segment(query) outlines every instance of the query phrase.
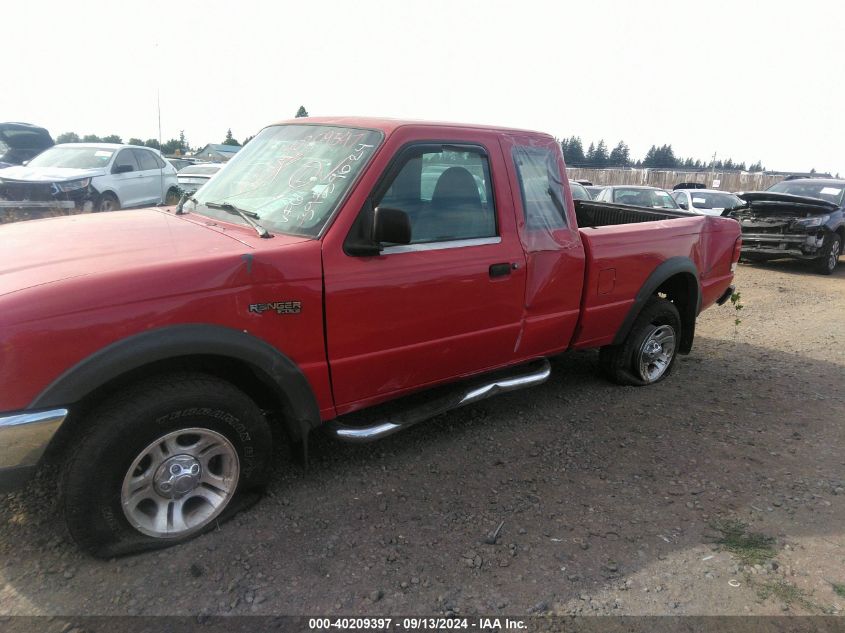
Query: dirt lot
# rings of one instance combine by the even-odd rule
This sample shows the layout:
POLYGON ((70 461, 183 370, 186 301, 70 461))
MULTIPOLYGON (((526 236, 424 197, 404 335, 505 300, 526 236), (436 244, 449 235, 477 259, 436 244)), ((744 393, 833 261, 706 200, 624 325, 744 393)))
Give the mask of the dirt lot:
POLYGON ((504 396, 444 416, 375 445, 355 447, 317 438, 309 472, 296 464, 278 467, 265 499, 218 530, 176 549, 103 563, 80 554, 60 531, 48 476, 0 503, 0 614, 396 614, 473 613, 726 614, 843 613, 845 603, 845 265, 832 277, 815 276, 801 263, 783 261, 761 266, 740 265, 737 281, 742 293, 742 323, 736 328, 732 306, 710 309, 700 320, 696 346, 668 381, 651 388, 619 388, 598 378, 596 353, 577 353, 555 360, 553 377, 545 386, 504 396), (489 533, 503 522, 498 541, 488 545, 489 533))

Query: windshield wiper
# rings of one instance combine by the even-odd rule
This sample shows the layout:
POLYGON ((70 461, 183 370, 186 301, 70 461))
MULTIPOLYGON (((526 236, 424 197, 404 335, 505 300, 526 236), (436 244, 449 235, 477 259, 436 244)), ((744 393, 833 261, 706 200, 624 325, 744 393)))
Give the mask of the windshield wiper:
POLYGON ((253 212, 241 209, 229 203, 223 203, 208 202, 203 203, 207 208, 223 210, 234 215, 238 215, 248 223, 251 227, 255 229, 261 238, 273 238, 272 234, 265 228, 256 222, 253 218, 261 218, 258 214, 253 212))

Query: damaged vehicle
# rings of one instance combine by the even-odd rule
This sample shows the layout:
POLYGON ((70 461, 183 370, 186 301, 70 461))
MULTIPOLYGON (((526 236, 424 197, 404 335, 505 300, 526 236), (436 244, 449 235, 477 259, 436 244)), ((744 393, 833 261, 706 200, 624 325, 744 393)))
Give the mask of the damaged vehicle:
POLYGON ((0 171, 0 199, 9 202, 33 203, 39 207, 50 202, 62 207, 71 207, 85 211, 111 211, 123 208, 156 205, 178 197, 176 169, 162 158, 158 151, 145 147, 103 143, 69 143, 56 145, 38 155, 25 165, 10 167, 0 171))
POLYGON ((780 182, 763 192, 745 192, 736 194, 747 204, 741 208, 725 211, 724 215, 732 217, 740 222, 742 233, 742 257, 747 261, 756 262, 785 257, 789 257, 812 261, 816 272, 823 274, 832 274, 836 268, 845 243, 845 180, 833 179, 800 179, 780 182))
POLYGON ((22 164, 33 158, 46 149, 54 145, 54 141, 46 129, 27 123, 7 122, 9 123, 0 123, 0 168, 8 167, 22 164))

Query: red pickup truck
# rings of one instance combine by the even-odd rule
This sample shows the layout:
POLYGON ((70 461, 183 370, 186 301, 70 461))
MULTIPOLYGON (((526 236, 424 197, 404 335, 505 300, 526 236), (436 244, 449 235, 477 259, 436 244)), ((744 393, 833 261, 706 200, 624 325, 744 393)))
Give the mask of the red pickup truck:
POLYGON ((731 219, 572 200, 560 146, 550 135, 513 129, 358 118, 309 118, 267 126, 208 184, 176 206, 29 221, 0 227, 0 480, 7 488, 25 480, 43 460, 61 462, 60 493, 70 533, 82 547, 102 557, 182 542, 227 517, 264 482, 275 442, 288 442, 305 456, 309 432, 323 425, 339 438, 356 442, 375 439, 445 411, 500 392, 541 383, 550 373, 548 358, 571 349, 598 348, 601 368, 613 381, 642 386, 667 377, 677 354, 691 351, 698 312, 728 298, 741 244, 739 224, 731 219))

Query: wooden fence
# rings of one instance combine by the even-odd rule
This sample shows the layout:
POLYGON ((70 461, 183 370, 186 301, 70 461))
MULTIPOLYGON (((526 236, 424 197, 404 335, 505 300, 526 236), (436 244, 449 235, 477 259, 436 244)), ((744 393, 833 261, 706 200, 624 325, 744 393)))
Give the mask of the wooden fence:
POLYGON ((670 190, 674 185, 685 182, 697 182, 706 185, 706 187, 726 191, 761 191, 784 179, 783 174, 768 174, 764 172, 684 171, 649 169, 600 169, 567 167, 569 178, 575 180, 587 180, 597 185, 648 185, 670 190), (719 181, 717 186, 713 181, 719 181))

